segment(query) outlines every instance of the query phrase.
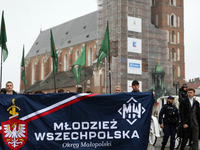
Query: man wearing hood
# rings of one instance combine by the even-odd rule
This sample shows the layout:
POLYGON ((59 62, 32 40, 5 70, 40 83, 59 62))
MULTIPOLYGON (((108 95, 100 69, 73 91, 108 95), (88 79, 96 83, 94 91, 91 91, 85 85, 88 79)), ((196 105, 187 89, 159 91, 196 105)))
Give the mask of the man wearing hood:
POLYGON ((181 101, 186 99, 188 97, 187 92, 187 85, 185 84, 183 84, 181 88, 179 90, 179 102, 181 102, 181 101))

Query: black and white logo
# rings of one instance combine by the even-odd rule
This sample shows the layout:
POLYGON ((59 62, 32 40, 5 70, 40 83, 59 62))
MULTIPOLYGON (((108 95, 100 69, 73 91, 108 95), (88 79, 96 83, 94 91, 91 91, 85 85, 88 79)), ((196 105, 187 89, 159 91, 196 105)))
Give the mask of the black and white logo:
POLYGON ((130 124, 131 125, 133 125, 136 121, 142 117, 142 114, 144 114, 146 110, 145 110, 144 106, 143 108, 140 102, 139 104, 137 100, 135 100, 132 96, 124 105, 123 103, 122 109, 121 107, 118 111, 121 116, 122 114, 122 118, 127 120, 130 124))

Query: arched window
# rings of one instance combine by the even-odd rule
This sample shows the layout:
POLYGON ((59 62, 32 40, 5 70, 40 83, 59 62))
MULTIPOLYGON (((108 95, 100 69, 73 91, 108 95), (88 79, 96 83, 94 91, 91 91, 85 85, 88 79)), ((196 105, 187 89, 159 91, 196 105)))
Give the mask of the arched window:
POLYGON ((155 5, 155 0, 152 0, 152 6, 155 5))
POLYGON ((177 32, 177 42, 179 45, 180 41, 180 32, 177 32))
POLYGON ((175 5, 176 7, 176 0, 172 0, 170 1, 171 5, 175 5))
POLYGON ((171 26, 174 26, 174 16, 172 14, 171 19, 171 26))
POLYGON ((175 41, 175 33, 176 32, 172 31, 171 40, 172 43, 176 42, 175 41))
POLYGON ((88 66, 92 66, 93 64, 93 50, 91 46, 89 50, 89 54, 88 57, 89 55, 88 62, 88 66))
POLYGON ((41 80, 45 79, 44 78, 44 57, 43 57, 41 65, 41 80))
POLYGON ((178 27, 180 27, 180 17, 178 17, 178 27))
POLYGON ((80 54, 79 50, 76 50, 76 60, 78 58, 80 54))
POLYGON ((64 71, 67 71, 68 69, 68 54, 66 52, 64 60, 64 71))
POLYGON ((156 26, 158 26, 158 14, 156 14, 156 26))
POLYGON ((180 77, 180 66, 178 66, 177 72, 177 76, 180 77))
POLYGON ((170 26, 172 27, 176 27, 176 15, 174 13, 170 15, 170 26))
POLYGON ((32 86, 34 84, 35 78, 35 60, 32 65, 32 86))
POLYGON ((173 47, 172 52, 172 61, 174 61, 175 57, 175 49, 173 47))
POLYGON ((177 49, 177 60, 180 61, 180 49, 177 49))

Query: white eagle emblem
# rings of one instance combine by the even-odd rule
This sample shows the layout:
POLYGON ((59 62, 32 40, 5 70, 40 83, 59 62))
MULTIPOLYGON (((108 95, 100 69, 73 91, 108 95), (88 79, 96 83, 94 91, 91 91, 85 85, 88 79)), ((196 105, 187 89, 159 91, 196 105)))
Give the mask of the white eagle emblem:
POLYGON ((13 123, 12 126, 13 130, 11 132, 11 128, 9 124, 5 125, 3 125, 4 129, 5 136, 7 139, 8 144, 11 144, 14 148, 18 146, 20 144, 22 145, 24 141, 25 133, 26 133, 25 128, 26 125, 24 124, 19 124, 18 129, 17 131, 17 123, 13 123))

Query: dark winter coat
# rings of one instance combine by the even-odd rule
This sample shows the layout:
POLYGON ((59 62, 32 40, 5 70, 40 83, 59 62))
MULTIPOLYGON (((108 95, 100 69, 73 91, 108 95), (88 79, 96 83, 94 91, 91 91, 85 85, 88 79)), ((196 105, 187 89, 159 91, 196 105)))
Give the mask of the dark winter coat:
POLYGON ((176 126, 179 121, 178 109, 176 108, 177 107, 171 104, 165 104, 161 109, 159 115, 159 124, 170 125, 175 125, 176 126), (173 107, 175 110, 175 115, 176 123, 170 123, 168 119, 167 112, 168 114, 167 110, 168 112, 167 108, 169 107, 173 107), (163 116, 163 115, 165 115, 164 119, 163 116))
MULTIPOLYGON (((198 123, 200 127, 200 113, 199 102, 195 100, 194 99, 193 106, 192 108, 191 106, 188 96, 187 98, 183 100, 180 102, 180 106, 179 108, 180 114, 181 124, 184 125, 182 124, 187 124, 189 127, 190 129, 190 115, 193 107, 196 107, 196 110, 198 122, 198 123)), ((186 132, 185 133, 188 138, 190 137, 190 130, 188 129, 184 131, 186 132)))
POLYGON ((181 102, 181 101, 186 99, 188 97, 187 93, 188 92, 182 89, 184 88, 180 88, 179 91, 179 102, 181 102))
POLYGON ((134 91, 131 92, 141 92, 139 90, 137 91, 132 90, 134 91))
MULTIPOLYGON (((18 94, 14 91, 13 89, 13 94, 18 94)), ((6 92, 3 93, 6 94, 6 92)))

